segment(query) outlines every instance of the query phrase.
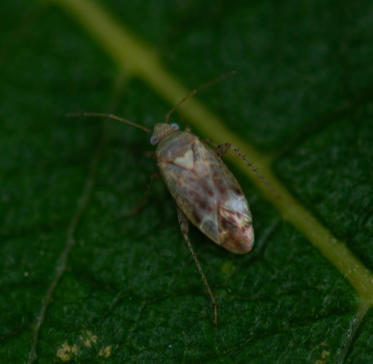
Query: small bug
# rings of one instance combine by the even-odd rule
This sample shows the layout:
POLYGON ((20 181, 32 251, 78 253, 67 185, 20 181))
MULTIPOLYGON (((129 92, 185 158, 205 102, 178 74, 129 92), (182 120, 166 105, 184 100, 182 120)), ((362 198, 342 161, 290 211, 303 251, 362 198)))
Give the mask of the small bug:
POLYGON ((222 79, 220 78, 202 86, 194 90, 180 101, 166 116, 165 122, 156 124, 153 131, 143 126, 112 114, 94 113, 89 112, 76 114, 70 114, 70 116, 103 117, 114 119, 125 123, 143 130, 151 134, 150 143, 156 147, 155 154, 160 174, 177 205, 178 218, 181 231, 191 253, 214 307, 214 324, 217 325, 217 304, 211 289, 191 244, 188 234, 190 222, 215 243, 236 254, 245 254, 252 249, 254 242, 254 233, 250 208, 239 183, 221 159, 222 155, 230 148, 229 144, 220 145, 214 150, 188 130, 182 132, 177 123, 169 123, 169 118, 172 112, 185 101, 199 90, 222 79))

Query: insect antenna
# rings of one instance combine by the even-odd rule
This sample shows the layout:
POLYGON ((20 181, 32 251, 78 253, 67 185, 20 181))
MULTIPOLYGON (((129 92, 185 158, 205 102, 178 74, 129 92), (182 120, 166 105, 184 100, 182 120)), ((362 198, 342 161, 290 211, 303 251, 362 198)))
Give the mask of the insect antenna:
POLYGON ((167 124, 171 115, 174 111, 190 98, 192 97, 198 92, 224 80, 227 78, 231 77, 237 73, 235 70, 233 70, 218 77, 196 88, 191 91, 185 96, 174 106, 173 105, 172 109, 166 114, 165 121, 167 124))
POLYGON ((68 117, 93 117, 108 118, 112 119, 128 124, 132 126, 140 129, 150 134, 153 132, 149 129, 141 125, 120 117, 113 114, 100 113, 92 112, 83 112, 81 113, 69 113, 65 115, 68 117))

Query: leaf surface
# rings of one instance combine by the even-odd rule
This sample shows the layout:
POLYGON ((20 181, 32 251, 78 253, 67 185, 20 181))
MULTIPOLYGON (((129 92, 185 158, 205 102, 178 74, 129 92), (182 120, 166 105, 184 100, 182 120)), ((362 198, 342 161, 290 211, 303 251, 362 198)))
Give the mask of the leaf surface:
POLYGON ((0 199, 0 362, 20 363, 101 362, 328 363, 367 363, 372 356, 373 252, 372 100, 373 52, 373 10, 371 2, 276 2, 216 1, 207 6, 198 1, 161 1, 105 2, 58 0, 46 3, 5 1, 0 31, 1 74, 0 199), (134 216, 125 216, 139 201, 156 166, 150 155, 149 136, 137 129, 108 120, 65 117, 66 113, 84 111, 111 112, 152 128, 187 91, 234 69, 237 75, 207 89, 185 103, 171 118, 215 142, 233 142, 257 168, 263 178, 258 178, 241 160, 229 155, 227 162, 242 183, 253 213, 257 243, 252 253, 238 257, 221 249, 193 228, 190 237, 219 304, 219 327, 212 327, 212 307, 178 227, 175 205, 162 182, 155 181, 144 209, 134 216))

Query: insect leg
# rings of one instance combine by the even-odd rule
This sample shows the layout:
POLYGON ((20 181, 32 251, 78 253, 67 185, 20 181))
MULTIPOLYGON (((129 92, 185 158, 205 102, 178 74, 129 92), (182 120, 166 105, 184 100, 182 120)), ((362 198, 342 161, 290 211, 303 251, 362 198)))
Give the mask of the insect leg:
POLYGON ((245 155, 238 150, 237 148, 233 147, 228 143, 217 145, 217 149, 221 148, 221 150, 225 153, 230 149, 251 169, 267 188, 273 192, 276 196, 276 197, 281 199, 281 196, 271 185, 260 173, 257 169, 254 164, 253 164, 247 160, 245 155))
POLYGON ((215 150, 217 154, 221 157, 228 152, 228 151, 231 147, 231 144, 227 143, 223 143, 225 144, 221 144, 217 145, 215 150))
POLYGON ((160 177, 158 173, 156 172, 151 176, 145 191, 142 196, 137 205, 133 209, 126 213, 125 212, 125 217, 127 217, 135 215, 141 211, 141 210, 144 206, 148 197, 152 184, 155 179, 160 177))
POLYGON ((213 142, 207 138, 204 138, 202 142, 207 143, 211 145, 215 150, 219 157, 221 157, 230 149, 231 145, 230 143, 219 144, 219 145, 213 142))
POLYGON ((177 212, 181 231, 190 251, 202 280, 205 287, 210 297, 214 310, 214 325, 217 326, 217 304, 215 298, 209 285, 206 277, 203 271, 196 254, 192 246, 188 235, 189 229, 189 223, 186 217, 182 211, 178 207, 177 212))
POLYGON ((215 152, 217 153, 220 158, 230 150, 238 156, 256 175, 263 183, 265 186, 275 194, 277 198, 281 198, 281 196, 270 184, 260 173, 255 166, 255 165, 248 161, 243 153, 241 153, 238 149, 234 147, 229 143, 220 144, 218 145, 208 139, 204 139, 204 142, 208 143, 213 147, 215 148, 215 152))
POLYGON ((251 169, 262 182, 266 187, 274 193, 277 198, 281 199, 281 195, 276 190, 260 173, 257 169, 254 164, 250 163, 246 158, 246 156, 237 149, 238 148, 232 147, 231 150, 251 169))

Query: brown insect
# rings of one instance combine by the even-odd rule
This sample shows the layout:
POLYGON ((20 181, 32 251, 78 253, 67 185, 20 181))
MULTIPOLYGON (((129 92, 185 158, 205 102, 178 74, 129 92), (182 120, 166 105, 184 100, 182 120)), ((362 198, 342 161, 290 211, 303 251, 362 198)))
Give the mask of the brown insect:
POLYGON ((166 116, 165 123, 156 123, 153 133, 148 128, 111 114, 89 113, 73 114, 73 116, 90 116, 111 118, 141 129, 148 133, 152 133, 150 140, 151 144, 156 146, 155 154, 160 173, 169 191, 176 202, 179 222, 181 231, 191 253, 214 307, 214 324, 217 325, 217 303, 196 255, 193 249, 188 235, 189 227, 189 221, 216 244, 236 254, 245 254, 252 249, 254 242, 254 234, 250 209, 241 187, 234 176, 222 161, 221 156, 230 148, 229 144, 220 145, 214 150, 188 130, 184 131, 179 130, 179 126, 174 123, 168 123, 171 113, 185 101, 199 90, 219 81, 228 76, 225 75, 194 90, 180 101, 166 116))

